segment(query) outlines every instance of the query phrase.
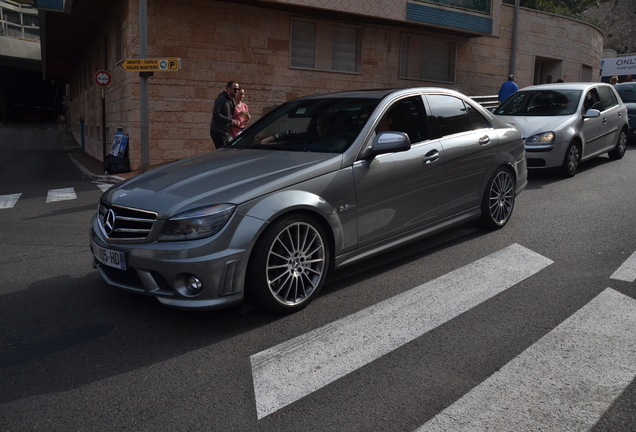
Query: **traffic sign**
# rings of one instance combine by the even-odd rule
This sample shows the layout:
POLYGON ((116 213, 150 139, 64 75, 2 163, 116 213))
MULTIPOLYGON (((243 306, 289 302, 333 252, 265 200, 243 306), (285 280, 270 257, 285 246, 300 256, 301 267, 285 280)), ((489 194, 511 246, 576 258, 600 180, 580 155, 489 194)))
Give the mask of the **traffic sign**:
POLYGON ((97 84, 101 86, 107 86, 110 82, 111 78, 109 73, 107 71, 101 70, 95 74, 94 78, 97 84))
POLYGON ((181 67, 180 60, 179 58, 147 58, 145 59, 127 59, 122 62, 121 66, 125 71, 142 72, 165 71, 179 71, 181 67))

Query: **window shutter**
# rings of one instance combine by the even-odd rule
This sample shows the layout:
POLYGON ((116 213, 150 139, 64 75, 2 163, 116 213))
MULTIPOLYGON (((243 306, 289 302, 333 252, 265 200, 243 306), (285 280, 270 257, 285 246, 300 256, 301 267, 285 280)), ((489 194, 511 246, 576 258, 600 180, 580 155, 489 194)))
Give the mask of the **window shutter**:
POLYGON ((332 56, 332 70, 339 71, 356 72, 357 58, 357 29, 353 28, 334 26, 333 31, 332 56))
POLYGON ((451 44, 447 42, 439 41, 428 39, 422 46, 421 59, 420 78, 439 81, 450 81, 449 74, 450 62, 451 44))
POLYGON ((301 21, 292 21, 291 62, 291 67, 315 68, 315 24, 301 21))

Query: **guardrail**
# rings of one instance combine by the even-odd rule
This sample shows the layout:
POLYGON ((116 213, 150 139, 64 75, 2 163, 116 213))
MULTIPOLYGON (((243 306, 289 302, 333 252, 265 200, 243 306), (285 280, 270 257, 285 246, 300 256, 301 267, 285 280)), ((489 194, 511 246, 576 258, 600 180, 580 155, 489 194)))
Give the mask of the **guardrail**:
POLYGON ((486 96, 472 96, 470 97, 485 108, 489 110, 496 108, 499 106, 498 97, 497 95, 490 95, 486 96))

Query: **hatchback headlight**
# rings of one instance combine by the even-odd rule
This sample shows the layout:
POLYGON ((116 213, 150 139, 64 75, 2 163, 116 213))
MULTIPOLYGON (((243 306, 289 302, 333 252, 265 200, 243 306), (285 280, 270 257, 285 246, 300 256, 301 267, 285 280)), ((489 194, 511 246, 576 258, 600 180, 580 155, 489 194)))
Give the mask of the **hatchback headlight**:
POLYGON ((554 143, 556 136, 555 132, 545 132, 534 135, 526 139, 525 144, 528 145, 546 145, 554 143))
POLYGON ((178 241, 198 239, 211 236, 219 232, 229 219, 235 209, 235 205, 227 204, 219 204, 211 206, 204 207, 191 210, 181 213, 169 219, 165 224, 159 237, 159 241, 178 241))

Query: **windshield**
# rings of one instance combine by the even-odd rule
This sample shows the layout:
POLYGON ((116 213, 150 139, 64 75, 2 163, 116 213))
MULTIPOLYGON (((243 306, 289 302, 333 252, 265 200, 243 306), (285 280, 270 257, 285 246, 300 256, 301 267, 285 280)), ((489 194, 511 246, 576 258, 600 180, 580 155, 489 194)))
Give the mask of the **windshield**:
POLYGON ((631 103, 636 102, 636 83, 632 84, 624 85, 622 84, 615 87, 624 104, 625 103, 631 103))
POLYGON ((521 91, 516 93, 498 108, 493 113, 500 115, 535 116, 550 116, 571 115, 576 112, 582 91, 578 90, 538 90, 536 91, 521 91))
POLYGON ((239 148, 249 148, 273 150, 304 151, 338 153, 344 152, 356 138, 367 121, 371 113, 380 102, 379 98, 362 98, 356 99, 332 97, 325 97, 305 100, 291 101, 279 107, 261 119, 238 136, 228 147, 239 148))

